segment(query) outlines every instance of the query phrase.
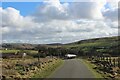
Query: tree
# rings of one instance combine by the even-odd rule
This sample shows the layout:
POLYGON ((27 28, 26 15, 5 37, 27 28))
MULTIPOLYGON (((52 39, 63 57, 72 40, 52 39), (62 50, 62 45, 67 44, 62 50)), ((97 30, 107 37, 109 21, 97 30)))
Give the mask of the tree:
POLYGON ((45 58, 48 52, 47 53, 48 49, 46 46, 40 46, 38 52, 38 62, 40 57, 45 58))

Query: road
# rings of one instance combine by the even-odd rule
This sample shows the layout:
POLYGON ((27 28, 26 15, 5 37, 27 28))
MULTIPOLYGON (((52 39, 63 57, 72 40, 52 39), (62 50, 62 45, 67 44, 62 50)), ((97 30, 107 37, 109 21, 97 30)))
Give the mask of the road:
POLYGON ((67 59, 69 60, 65 60, 64 64, 52 74, 50 78, 94 78, 94 74, 93 76, 92 72, 90 72, 88 68, 87 69, 86 65, 83 64, 82 61, 75 59, 67 59))

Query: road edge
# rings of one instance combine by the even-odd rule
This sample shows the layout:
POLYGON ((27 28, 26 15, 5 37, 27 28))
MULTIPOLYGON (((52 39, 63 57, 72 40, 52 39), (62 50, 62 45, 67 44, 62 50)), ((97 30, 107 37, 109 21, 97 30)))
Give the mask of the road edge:
POLYGON ((95 78, 103 78, 103 76, 97 72, 90 66, 88 65, 93 65, 87 62, 83 59, 79 58, 79 59, 90 71, 91 73, 92 71, 92 75, 93 74, 95 78))
POLYGON ((60 69, 65 63, 65 62, 66 61, 62 60, 60 65, 48 76, 45 78, 52 78, 52 75, 54 75, 54 73, 60 69))

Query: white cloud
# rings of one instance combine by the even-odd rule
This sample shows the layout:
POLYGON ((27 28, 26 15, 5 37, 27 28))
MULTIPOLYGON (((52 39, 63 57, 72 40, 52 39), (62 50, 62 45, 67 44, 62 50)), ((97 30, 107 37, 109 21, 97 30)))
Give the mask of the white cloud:
POLYGON ((75 2, 71 3, 62 3, 62 4, 58 1, 60 0, 52 1, 54 0, 50 0, 50 2, 46 2, 42 4, 45 4, 40 6, 39 7, 36 12, 35 14, 34 12, 34 17, 35 21, 47 21, 55 19, 63 20, 64 18, 64 20, 73 19, 85 19, 83 18, 90 19, 103 19, 102 13, 101 10, 102 10, 105 3, 106 2, 81 2, 75 3, 77 2, 73 3, 75 2))
POLYGON ((110 36, 117 35, 118 26, 117 21, 118 20, 114 20, 116 16, 115 14, 114 14, 116 10, 111 10, 107 11, 102 9, 105 9, 104 6, 106 2, 100 2, 102 3, 97 2, 75 3, 62 3, 62 4, 57 0, 55 2, 52 0, 51 1, 53 2, 44 2, 42 6, 39 6, 35 13, 31 15, 23 17, 20 13, 20 11, 15 9, 16 8, 9 7, 5 9, 0 8, 0 17, 2 14, 2 23, 0 23, 2 26, 2 31, 3 41, 7 42, 21 42, 40 43, 48 43, 59 42, 66 43, 71 42, 82 39, 92 38, 97 37, 110 36), (106 12, 102 12, 102 10, 105 11, 106 12))
POLYGON ((9 7, 7 9, 3 10, 2 11, 2 23, 3 27, 4 27, 8 25, 16 26, 20 25, 18 24, 20 23, 23 21, 23 17, 19 14, 19 11, 13 8, 9 7), (7 24, 7 25, 6 25, 6 24, 7 24))
POLYGON ((101 7, 97 5, 99 4, 95 2, 83 2, 81 3, 72 3, 70 6, 70 12, 72 16, 73 14, 72 18, 73 17, 80 19, 82 18, 85 19, 83 18, 90 19, 102 19, 103 17, 102 18, 101 7))

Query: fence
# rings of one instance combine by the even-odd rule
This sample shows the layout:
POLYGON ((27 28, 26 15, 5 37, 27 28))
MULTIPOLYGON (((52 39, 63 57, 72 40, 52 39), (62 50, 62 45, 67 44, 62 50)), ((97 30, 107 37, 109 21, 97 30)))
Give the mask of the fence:
POLYGON ((90 61, 91 59, 99 63, 100 65, 100 63, 104 66, 116 67, 120 68, 120 57, 116 57, 106 56, 92 56, 94 57, 89 57, 90 61))

